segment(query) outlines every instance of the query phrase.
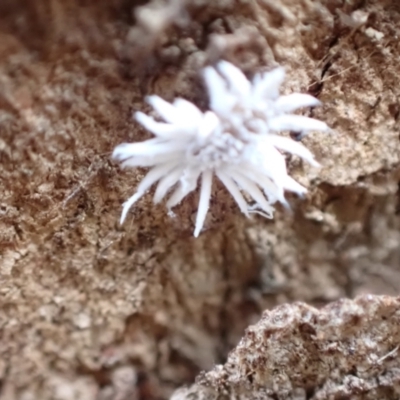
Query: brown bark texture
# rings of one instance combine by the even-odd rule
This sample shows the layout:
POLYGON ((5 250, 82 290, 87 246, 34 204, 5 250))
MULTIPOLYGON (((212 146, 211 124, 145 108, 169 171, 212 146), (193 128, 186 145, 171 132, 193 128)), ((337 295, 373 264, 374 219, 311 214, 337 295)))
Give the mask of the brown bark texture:
POLYGON ((69 0, 0 0, 0 400, 15 400, 258 399, 400 399, 400 300, 395 297, 400 288, 400 118, 400 3, 396 0, 69 0), (293 158, 288 160, 289 173, 310 189, 305 200, 288 195, 292 212, 278 208, 274 220, 244 217, 220 183, 214 182, 210 211, 200 238, 192 237, 199 193, 193 192, 176 209, 176 218, 169 217, 163 204, 155 206, 149 193, 135 205, 123 227, 119 225, 121 205, 133 192, 146 170, 121 170, 109 157, 118 143, 145 140, 151 136, 132 120, 133 110, 150 111, 143 99, 153 93, 170 101, 179 95, 206 109, 208 100, 201 76, 201 68, 224 58, 241 68, 250 77, 257 71, 283 65, 288 73, 283 92, 308 92, 323 101, 323 106, 304 112, 328 123, 333 133, 313 133, 302 140, 323 166, 317 170, 293 158))

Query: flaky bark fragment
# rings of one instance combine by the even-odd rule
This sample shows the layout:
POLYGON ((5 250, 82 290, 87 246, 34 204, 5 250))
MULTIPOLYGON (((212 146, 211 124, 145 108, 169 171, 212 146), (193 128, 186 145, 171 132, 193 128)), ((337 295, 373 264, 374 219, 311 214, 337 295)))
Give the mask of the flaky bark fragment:
POLYGON ((366 295, 353 300, 342 300, 331 304, 319 310, 303 303, 284 304, 272 310, 264 312, 259 322, 249 327, 236 348, 230 352, 226 364, 215 366, 212 371, 202 373, 197 380, 197 386, 176 392, 172 400, 190 398, 190 393, 196 393, 196 398, 240 397, 250 399, 257 398, 284 399, 305 398, 314 400, 348 398, 356 399, 391 398, 396 399, 400 394, 400 358, 398 353, 400 345, 400 298, 366 295))

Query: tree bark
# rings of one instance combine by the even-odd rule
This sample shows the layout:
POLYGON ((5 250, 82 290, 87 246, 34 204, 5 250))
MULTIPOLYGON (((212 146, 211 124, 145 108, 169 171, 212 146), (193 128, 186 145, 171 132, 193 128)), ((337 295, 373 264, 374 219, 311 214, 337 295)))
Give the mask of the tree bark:
MULTIPOLYGON (((400 288, 400 206, 399 189, 400 7, 395 0, 337 1, 328 0, 172 1, 94 0, 4 0, 0 2, 0 356, 1 399, 114 400, 169 398, 180 386, 193 384, 202 370, 195 386, 177 391, 173 396, 268 398, 291 399, 398 398, 397 315, 398 299, 365 296, 316 310, 333 301, 369 294, 396 295, 400 288), (283 65, 288 73, 283 91, 310 93, 322 100, 323 106, 307 112, 328 123, 333 133, 313 133, 302 140, 323 166, 318 170, 293 159, 288 160, 289 173, 310 190, 305 200, 288 196, 292 211, 278 210, 273 221, 257 217, 246 220, 222 186, 214 182, 211 206, 204 230, 197 240, 192 235, 199 193, 190 194, 175 210, 175 219, 168 216, 164 205, 153 205, 151 193, 137 203, 123 226, 118 225, 122 203, 133 193, 145 171, 123 171, 109 159, 113 149, 118 143, 144 140, 150 136, 131 119, 134 110, 148 111, 144 96, 154 93, 168 100, 181 96, 205 108, 208 101, 200 73, 203 67, 222 58, 231 61, 250 77, 257 71, 283 65), (279 355, 273 366, 285 376, 283 385, 270 378, 270 364, 265 365, 258 381, 245 378, 250 369, 234 370, 240 364, 235 357, 253 330, 248 325, 261 326, 283 310, 296 318, 286 320, 285 341, 278 334, 276 345, 286 346, 287 358, 279 355), (303 348, 314 345, 314 333, 301 334, 302 319, 313 314, 313 329, 324 335, 324 347, 331 340, 343 350, 334 354, 334 362, 344 368, 321 368, 318 377, 310 374, 309 365, 318 365, 317 352, 303 352, 296 368, 290 363, 298 349, 290 344, 301 337, 303 348), (331 318, 335 309, 346 314, 350 306, 358 308, 364 346, 368 336, 376 358, 362 361, 349 354, 369 356, 352 343, 360 333, 343 324, 335 331, 318 327, 319 318, 331 318), (379 320, 386 337, 370 322, 379 320)), ((246 357, 252 358, 253 344, 246 347, 246 357)), ((271 339, 259 342, 271 351, 271 339)))

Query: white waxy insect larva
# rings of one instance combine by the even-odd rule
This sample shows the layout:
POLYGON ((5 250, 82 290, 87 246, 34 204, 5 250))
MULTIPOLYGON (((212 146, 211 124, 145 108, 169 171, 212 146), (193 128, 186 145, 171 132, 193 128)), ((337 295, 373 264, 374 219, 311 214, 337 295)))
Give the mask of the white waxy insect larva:
POLYGON ((171 208, 177 205, 191 192, 195 190, 200 179, 200 193, 194 233, 195 238, 200 234, 209 208, 213 176, 216 175, 234 199, 242 213, 248 216, 255 213, 271 219, 274 211, 272 204, 278 201, 288 207, 283 191, 287 190, 303 195, 307 190, 288 175, 285 158, 282 151, 298 156, 314 166, 318 165, 310 151, 301 144, 287 137, 276 135, 282 130, 304 132, 316 130, 329 131, 327 125, 322 121, 291 113, 301 107, 313 107, 320 104, 319 100, 307 94, 296 93, 280 96, 279 91, 285 77, 285 70, 280 67, 266 73, 257 74, 251 82, 236 66, 223 60, 214 67, 209 66, 204 69, 204 77, 210 101, 210 111, 203 112, 194 104, 180 97, 170 103, 155 95, 146 97, 148 102, 160 116, 161 122, 141 112, 135 112, 135 119, 156 137, 139 143, 121 144, 114 149, 113 158, 122 162, 122 167, 150 167, 149 171, 138 186, 136 193, 124 203, 121 218, 123 224, 129 210, 153 185, 157 184, 153 202, 158 203, 164 199, 171 189, 172 193, 166 204, 171 216, 171 208), (256 204, 250 207, 241 191, 245 191, 256 204))

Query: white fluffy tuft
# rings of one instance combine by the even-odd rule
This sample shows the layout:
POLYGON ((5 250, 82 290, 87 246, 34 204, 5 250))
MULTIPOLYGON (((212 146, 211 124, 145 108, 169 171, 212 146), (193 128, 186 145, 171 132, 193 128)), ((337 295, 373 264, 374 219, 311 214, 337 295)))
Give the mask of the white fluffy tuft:
POLYGON ((134 194, 124 203, 121 218, 123 224, 129 210, 153 185, 158 184, 154 196, 154 203, 160 202, 172 191, 166 204, 169 212, 197 187, 200 178, 200 194, 194 234, 195 238, 200 234, 209 208, 213 175, 217 176, 235 200, 240 210, 248 217, 253 212, 272 219, 274 210, 272 204, 278 201, 288 207, 284 195, 285 189, 303 196, 307 190, 288 175, 283 151, 300 157, 314 166, 318 166, 311 152, 301 144, 287 137, 276 135, 282 131, 290 130, 303 134, 311 130, 328 131, 328 125, 318 120, 290 113, 300 108, 319 106, 319 100, 307 94, 295 93, 281 97, 279 91, 285 77, 285 70, 280 67, 269 72, 256 75, 250 82, 241 71, 229 62, 221 61, 214 67, 206 67, 203 72, 210 100, 210 111, 203 112, 191 102, 179 98, 170 103, 155 95, 147 97, 148 102, 162 118, 162 123, 141 112, 135 112, 135 119, 148 130, 154 134, 154 138, 139 143, 121 144, 114 149, 113 158, 122 162, 122 167, 151 167, 134 194), (249 204, 242 192, 255 203, 249 204))

